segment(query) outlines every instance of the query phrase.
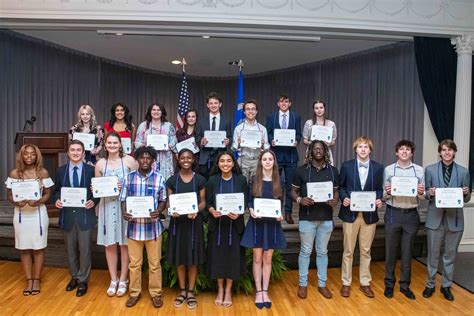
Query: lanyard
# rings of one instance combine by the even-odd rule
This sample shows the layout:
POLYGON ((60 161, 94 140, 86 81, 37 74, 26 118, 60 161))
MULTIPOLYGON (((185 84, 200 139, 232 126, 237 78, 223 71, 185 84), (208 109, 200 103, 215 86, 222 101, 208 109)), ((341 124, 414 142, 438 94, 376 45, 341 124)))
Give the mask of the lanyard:
MULTIPOLYGON (((106 227, 107 219, 105 207, 105 199, 104 197, 103 204, 103 234, 106 235, 106 227)), ((106 161, 104 169, 103 176, 106 176, 107 174, 108 159, 106 159, 106 161)), ((123 158, 121 158, 122 177, 125 177, 125 173, 123 161, 123 158)), ((123 179, 118 179, 120 180, 124 179, 122 178, 123 179)))

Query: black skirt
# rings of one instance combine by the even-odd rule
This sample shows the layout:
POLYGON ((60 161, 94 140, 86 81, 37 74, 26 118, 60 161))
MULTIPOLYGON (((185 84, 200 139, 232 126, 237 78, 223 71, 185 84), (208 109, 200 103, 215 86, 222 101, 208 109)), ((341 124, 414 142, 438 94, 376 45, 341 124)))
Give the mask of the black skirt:
POLYGON ((167 256, 166 261, 173 265, 178 266, 183 265, 187 266, 194 265, 199 265, 205 262, 204 249, 204 242, 203 219, 202 215, 200 214, 193 220, 189 219, 186 214, 176 218, 172 217, 170 221, 168 243, 167 256))

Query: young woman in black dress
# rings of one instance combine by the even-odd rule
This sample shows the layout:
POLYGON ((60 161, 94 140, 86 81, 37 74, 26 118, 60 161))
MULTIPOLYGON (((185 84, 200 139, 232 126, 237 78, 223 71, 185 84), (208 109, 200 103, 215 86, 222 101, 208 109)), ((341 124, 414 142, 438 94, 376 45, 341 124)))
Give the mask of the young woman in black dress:
POLYGON ((240 169, 234 158, 232 153, 227 150, 218 154, 217 159, 206 187, 206 195, 207 207, 210 214, 209 219, 207 271, 211 279, 217 279, 218 293, 214 303, 219 306, 230 307, 232 304, 232 287, 233 281, 239 279, 246 274, 245 249, 240 244, 243 231, 245 227, 243 214, 230 213, 224 216, 221 211, 216 209, 216 194, 233 193, 244 193, 244 206, 247 205, 247 194, 248 190, 246 178, 241 175, 240 169))
POLYGON ((274 249, 279 249, 286 248, 286 243, 281 224, 282 217, 278 218, 263 218, 259 217, 254 213, 253 202, 254 198, 282 199, 282 188, 279 175, 277 161, 274 153, 270 150, 264 150, 260 155, 257 166, 256 173, 250 184, 249 205, 250 217, 242 239, 241 245, 247 248, 253 248, 253 272, 256 289, 255 305, 261 310, 263 307, 270 308, 272 304, 268 294, 269 282, 272 269, 272 258, 274 249))
POLYGON ((168 196, 174 194, 196 192, 198 200, 198 214, 180 215, 173 213, 169 225, 169 241, 167 253, 167 261, 176 266, 180 291, 174 302, 174 307, 180 307, 186 302, 188 309, 195 309, 197 306, 197 301, 194 295, 194 289, 197 275, 198 265, 204 263, 204 242, 203 219, 201 211, 205 209, 206 202, 205 197, 205 178, 193 172, 194 158, 193 152, 188 149, 183 149, 178 154, 178 164, 179 172, 175 175, 170 177, 166 183, 168 196), (188 276, 188 287, 186 287, 186 273, 188 276))

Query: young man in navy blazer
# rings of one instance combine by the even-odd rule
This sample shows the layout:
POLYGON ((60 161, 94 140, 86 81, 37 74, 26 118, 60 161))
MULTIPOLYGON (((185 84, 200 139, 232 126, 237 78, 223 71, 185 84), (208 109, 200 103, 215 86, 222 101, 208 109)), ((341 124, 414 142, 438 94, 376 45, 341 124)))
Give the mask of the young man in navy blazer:
POLYGON ((94 175, 94 167, 83 162, 85 155, 85 151, 83 143, 78 140, 73 140, 69 143, 67 153, 69 160, 67 164, 59 167, 56 173, 54 197, 56 200, 55 204, 56 208, 60 209, 59 226, 63 231, 68 254, 69 268, 72 277, 66 287, 66 291, 71 291, 77 288, 76 296, 80 297, 87 293, 87 284, 91 269, 91 249, 92 231, 97 221, 95 213, 95 206, 99 202, 99 198, 93 198, 90 188, 91 184, 91 179, 94 175), (61 187, 75 187, 86 188, 87 192, 87 200, 84 207, 64 207, 61 198, 61 187))
POLYGON ((301 117, 296 113, 290 110, 291 104, 291 100, 289 96, 283 94, 278 97, 277 105, 280 111, 269 114, 267 118, 267 123, 268 139, 276 156, 280 173, 280 177, 284 172, 285 190, 285 220, 290 224, 294 224, 294 221, 292 217, 292 203, 291 192, 294 173, 297 167, 298 159, 297 145, 301 139, 301 117), (296 133, 296 138, 292 146, 275 146, 274 133, 275 129, 294 129, 296 133))
POLYGON ((196 143, 200 148, 200 153, 198 162, 197 171, 207 179, 209 178, 209 173, 213 163, 216 159, 217 155, 219 151, 225 151, 230 145, 230 140, 232 136, 231 122, 222 115, 220 111, 222 104, 222 99, 217 93, 211 92, 207 97, 206 101, 209 111, 209 115, 203 117, 203 119, 199 121, 196 134, 196 143), (225 148, 210 148, 205 146, 208 142, 204 135, 204 131, 213 131, 211 130, 220 131, 226 131, 226 137, 224 141, 225 148))
POLYGON ((341 295, 344 297, 350 297, 350 288, 352 280, 352 268, 354 249, 357 242, 359 239, 360 265, 359 269, 360 275, 360 290, 368 297, 373 298, 374 294, 370 286, 371 279, 370 266, 371 257, 370 252, 376 229, 376 224, 379 218, 376 210, 382 206, 383 186, 383 173, 384 169, 382 165, 370 159, 370 155, 373 149, 373 142, 367 137, 363 136, 357 138, 353 144, 353 148, 356 154, 356 158, 343 163, 340 170, 339 196, 342 203, 340 208, 339 217, 343 222, 344 248, 342 262, 342 282, 341 295), (359 212, 355 212, 350 210, 351 200, 351 193, 359 191, 376 191, 375 211, 359 212))

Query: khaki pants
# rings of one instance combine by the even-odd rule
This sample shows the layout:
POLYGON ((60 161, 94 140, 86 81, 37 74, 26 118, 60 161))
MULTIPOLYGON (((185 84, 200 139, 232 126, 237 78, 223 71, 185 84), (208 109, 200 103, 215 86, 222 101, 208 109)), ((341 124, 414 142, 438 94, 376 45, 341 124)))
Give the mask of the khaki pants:
POLYGON ((255 173, 258 161, 258 158, 253 159, 243 156, 245 157, 239 157, 237 161, 238 165, 241 167, 242 173, 246 178, 248 183, 254 174, 255 176, 255 173))
POLYGON ((346 286, 350 286, 352 281, 352 269, 354 249, 358 239, 359 243, 360 261, 359 271, 360 277, 360 286, 369 286, 372 279, 370 271, 371 253, 371 247, 375 234, 376 228, 376 224, 366 224, 361 213, 359 213, 357 219, 352 223, 343 223, 344 244, 344 248, 342 262, 342 284, 346 286))
POLYGON ((151 297, 160 296, 162 293, 162 274, 160 261, 161 259, 161 248, 162 236, 160 235, 156 240, 140 241, 128 239, 128 247, 130 263, 129 262, 130 284, 129 288, 130 292, 130 296, 136 297, 140 294, 142 286, 141 285, 143 254, 143 248, 146 247, 149 269, 149 292, 151 297))

